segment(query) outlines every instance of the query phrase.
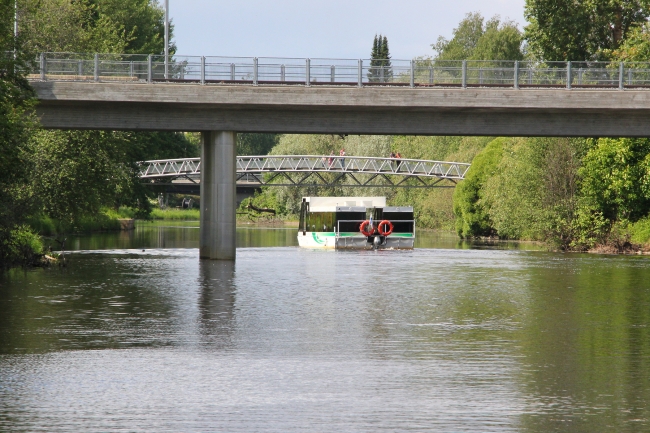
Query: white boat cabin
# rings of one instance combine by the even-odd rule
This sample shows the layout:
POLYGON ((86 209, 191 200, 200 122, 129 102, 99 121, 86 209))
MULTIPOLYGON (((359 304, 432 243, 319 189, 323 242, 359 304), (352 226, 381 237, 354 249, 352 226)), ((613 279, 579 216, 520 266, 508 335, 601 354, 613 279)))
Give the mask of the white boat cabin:
POLYGON ((386 205, 386 197, 304 197, 301 204, 298 238, 300 247, 317 248, 360 249, 412 249, 414 245, 415 233, 415 221, 413 215, 413 208, 409 206, 390 207, 386 205))

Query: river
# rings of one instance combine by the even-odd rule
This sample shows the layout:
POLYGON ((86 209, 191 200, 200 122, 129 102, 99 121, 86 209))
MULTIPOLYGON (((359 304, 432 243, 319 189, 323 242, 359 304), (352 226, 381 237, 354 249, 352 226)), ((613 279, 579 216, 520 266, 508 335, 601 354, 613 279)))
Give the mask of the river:
POLYGON ((550 253, 526 244, 479 245, 460 242, 452 235, 421 232, 414 251, 317 251, 297 248, 294 228, 238 228, 237 263, 199 261, 197 223, 142 223, 135 231, 68 238, 68 267, 10 271, 0 277, 0 431, 23 432, 305 432, 433 431, 438 432, 645 432, 650 431, 650 259, 646 257, 550 253))

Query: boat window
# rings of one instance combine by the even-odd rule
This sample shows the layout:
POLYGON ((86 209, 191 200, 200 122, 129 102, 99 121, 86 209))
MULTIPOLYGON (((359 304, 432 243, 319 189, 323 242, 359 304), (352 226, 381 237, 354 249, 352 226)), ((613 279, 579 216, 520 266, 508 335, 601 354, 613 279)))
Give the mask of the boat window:
POLYGON ((314 212, 308 214, 307 220, 307 224, 311 231, 320 232, 333 232, 335 229, 334 225, 335 217, 335 212, 314 212))
POLYGON ((358 232, 360 225, 366 218, 366 212, 336 212, 336 218, 338 226, 341 232, 358 232))

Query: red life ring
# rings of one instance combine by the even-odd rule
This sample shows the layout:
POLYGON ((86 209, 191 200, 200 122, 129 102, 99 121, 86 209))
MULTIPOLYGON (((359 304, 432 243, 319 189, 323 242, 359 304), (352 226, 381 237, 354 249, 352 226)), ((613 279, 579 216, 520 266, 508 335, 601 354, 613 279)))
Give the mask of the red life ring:
POLYGON ((390 221, 386 220, 382 220, 378 225, 378 231, 381 235, 386 236, 390 235, 393 231, 394 227, 392 223, 390 221), (387 226, 387 229, 384 229, 385 226, 387 226))
POLYGON ((370 225, 370 221, 366 220, 361 223, 360 228, 360 232, 365 236, 369 236, 375 233, 375 230, 371 225, 369 231, 365 229, 370 225))

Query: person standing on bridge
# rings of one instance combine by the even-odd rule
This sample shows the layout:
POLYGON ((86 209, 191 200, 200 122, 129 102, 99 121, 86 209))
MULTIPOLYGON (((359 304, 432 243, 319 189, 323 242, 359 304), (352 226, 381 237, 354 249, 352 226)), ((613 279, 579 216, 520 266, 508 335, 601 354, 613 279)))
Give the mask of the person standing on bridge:
POLYGON ((392 164, 396 166, 396 161, 394 161, 394 160, 396 156, 395 152, 392 152, 391 150, 390 157, 391 161, 392 159, 391 164, 392 164))
POLYGON ((332 150, 328 159, 328 168, 331 168, 333 163, 334 157, 334 153, 332 150))
POLYGON ((399 166, 400 168, 401 163, 400 159, 402 158, 400 153, 398 151, 395 156, 396 160, 397 158, 396 165, 396 170, 399 171, 399 166))
POLYGON ((344 148, 342 148, 339 153, 340 157, 341 167, 343 169, 345 169, 345 159, 346 153, 344 148))

